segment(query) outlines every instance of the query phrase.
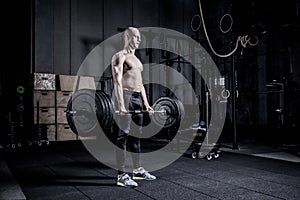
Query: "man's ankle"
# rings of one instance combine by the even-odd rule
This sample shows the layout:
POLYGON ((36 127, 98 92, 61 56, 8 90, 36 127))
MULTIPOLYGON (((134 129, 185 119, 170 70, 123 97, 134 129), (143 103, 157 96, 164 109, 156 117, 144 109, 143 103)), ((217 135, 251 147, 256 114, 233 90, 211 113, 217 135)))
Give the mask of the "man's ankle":
POLYGON ((120 178, 126 173, 120 173, 116 176, 119 178, 120 178))
POLYGON ((137 172, 141 170, 142 168, 143 167, 139 167, 134 169, 133 168, 133 172, 137 172))

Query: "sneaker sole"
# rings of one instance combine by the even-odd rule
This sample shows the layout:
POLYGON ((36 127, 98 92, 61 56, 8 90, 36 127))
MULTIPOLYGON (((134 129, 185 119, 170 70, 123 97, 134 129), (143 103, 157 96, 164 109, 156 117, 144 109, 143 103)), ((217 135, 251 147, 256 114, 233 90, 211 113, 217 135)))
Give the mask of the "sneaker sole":
POLYGON ((119 182, 117 182, 117 186, 129 188, 134 188, 138 186, 129 186, 119 182))
POLYGON ((145 180, 145 178, 141 177, 133 177, 133 180, 145 180))
POLYGON ((131 179, 136 180, 145 180, 150 181, 155 180, 157 179, 148 179, 141 177, 134 177, 131 179))

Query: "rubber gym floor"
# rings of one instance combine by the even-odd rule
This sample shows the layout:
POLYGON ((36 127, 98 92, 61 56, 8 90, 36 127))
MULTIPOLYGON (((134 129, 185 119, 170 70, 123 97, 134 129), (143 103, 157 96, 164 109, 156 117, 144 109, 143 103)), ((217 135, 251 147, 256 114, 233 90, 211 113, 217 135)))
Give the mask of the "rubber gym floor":
POLYGON ((161 199, 165 200, 170 199, 240 199, 257 199, 261 200, 272 199, 300 199, 300 163, 298 159, 290 161, 239 153, 244 151, 222 150, 219 158, 210 160, 202 159, 192 159, 189 155, 185 155, 170 165, 160 170, 153 172, 158 178, 154 181, 139 181, 139 186, 133 189, 116 186, 116 172, 100 163, 87 152, 79 140, 67 142, 56 143, 43 147, 0 153, 0 169, 1 175, 0 188, 0 199, 81 199, 106 199, 161 199))

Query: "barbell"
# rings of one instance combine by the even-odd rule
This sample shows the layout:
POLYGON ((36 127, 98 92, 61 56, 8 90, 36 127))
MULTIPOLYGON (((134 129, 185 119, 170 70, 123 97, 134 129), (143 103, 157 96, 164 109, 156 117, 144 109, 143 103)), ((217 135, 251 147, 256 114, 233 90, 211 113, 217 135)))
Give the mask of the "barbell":
MULTIPOLYGON (((151 112, 150 111, 146 110, 128 110, 124 113, 129 114, 136 114, 145 113, 149 113, 151 112)), ((155 110, 151 111, 152 112, 154 113, 158 113, 167 114, 166 110, 162 109, 163 110, 155 110)), ((116 109, 115 113, 118 114, 121 112, 117 110, 116 109)))
MULTIPOLYGON (((81 89, 74 92, 69 100, 67 104, 66 115, 68 123, 71 129, 74 133, 83 137, 91 136, 96 135, 99 130, 99 124, 103 130, 111 130, 111 128, 114 123, 114 113, 118 114, 120 112, 114 109, 114 103, 106 93, 100 90, 81 89)), ((164 96, 157 99, 152 106, 154 114, 150 116, 151 120, 158 126, 162 128, 169 128, 173 126, 179 122, 184 116, 184 109, 183 105, 177 98, 164 96)), ((137 113, 147 113, 150 111, 144 110, 130 110, 126 112, 130 114, 137 113)))

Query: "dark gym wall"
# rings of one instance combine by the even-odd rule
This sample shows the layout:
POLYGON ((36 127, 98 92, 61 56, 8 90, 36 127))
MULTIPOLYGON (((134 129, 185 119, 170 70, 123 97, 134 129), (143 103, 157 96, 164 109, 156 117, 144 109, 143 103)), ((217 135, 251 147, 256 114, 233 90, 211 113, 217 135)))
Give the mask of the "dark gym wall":
MULTIPOLYGON (((90 51, 98 44, 103 40, 103 9, 105 10, 103 6, 103 2, 95 0, 71 0, 69 6, 71 6, 70 15, 70 21, 71 25, 69 35, 71 43, 71 49, 70 53, 71 67, 70 74, 76 74, 79 67, 83 60, 90 51)), ((54 72, 57 74, 63 73, 58 70, 54 72)))
POLYGON ((299 129, 299 119, 300 119, 298 102, 300 94, 299 69, 299 48, 300 48, 298 35, 300 34, 299 13, 299 1, 294 0, 283 2, 279 1, 277 2, 266 0, 262 1, 256 0, 249 0, 243 1, 233 0, 233 9, 236 29, 233 31, 237 34, 244 34, 246 33, 258 35, 260 41, 257 47, 244 49, 243 54, 238 53, 236 65, 237 69, 239 96, 237 103, 238 123, 246 126, 242 133, 248 132, 251 135, 261 135, 258 137, 269 138, 271 142, 276 140, 282 142, 293 141, 299 129), (253 127, 258 128, 259 131, 254 131, 253 127), (261 125, 259 129, 257 125, 261 125))
MULTIPOLYGON (((120 32, 120 28, 124 28, 129 26, 144 27, 161 27, 173 29, 191 35, 190 20, 198 12, 197 1, 191 1, 188 3, 183 0, 167 0, 163 1, 157 0, 71 0, 49 0, 45 1, 41 0, 35 0, 35 13, 36 17, 35 24, 35 72, 46 72, 58 74, 76 74, 82 62, 88 53, 98 44, 105 39, 115 34, 120 32)), ((149 61, 144 52, 141 52, 140 58, 145 62, 149 61)), ((161 95, 159 91, 155 88, 151 89, 155 96, 161 95)), ((155 57, 159 60, 159 54, 155 57)))
POLYGON ((54 0, 35 0, 35 6, 34 10, 35 14, 35 27, 34 34, 35 46, 34 51, 35 55, 34 60, 35 65, 34 72, 43 72, 54 73, 53 51, 54 53, 54 0))
POLYGON ((103 2, 95 0, 76 0, 72 1, 68 0, 36 0, 35 3, 35 66, 35 72, 39 72, 61 74, 76 74, 80 65, 87 53, 103 39, 103 2))
POLYGON ((153 0, 66 0, 35 0, 35 72, 46 72, 60 74, 76 74, 81 63, 90 50, 105 39, 119 32, 118 28, 124 28, 129 26, 144 27, 149 26, 170 28, 182 32, 191 33, 190 26, 190 20, 192 16, 198 12, 196 1, 187 2, 182 0, 167 0, 165 1, 153 0))
POLYGON ((138 27, 153 27, 158 26, 159 22, 160 11, 159 10, 159 0, 133 0, 133 8, 132 6, 133 14, 132 12, 133 20, 133 26, 138 27))
POLYGON ((53 10, 55 11, 53 19, 53 31, 54 29, 53 38, 53 72, 59 71, 60 73, 65 74, 69 74, 70 72, 70 68, 65 66, 70 66, 71 60, 70 52, 72 48, 70 45, 71 45, 70 33, 71 29, 70 12, 71 14, 70 1, 68 0, 54 0, 53 10))

